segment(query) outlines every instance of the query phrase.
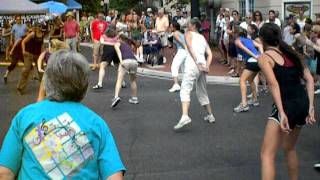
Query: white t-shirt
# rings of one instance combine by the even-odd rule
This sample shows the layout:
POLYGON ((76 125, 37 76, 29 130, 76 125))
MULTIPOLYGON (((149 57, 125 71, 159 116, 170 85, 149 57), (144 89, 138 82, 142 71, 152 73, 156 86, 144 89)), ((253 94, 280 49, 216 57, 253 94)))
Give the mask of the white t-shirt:
POLYGON ((240 26, 242 28, 246 30, 248 30, 248 26, 249 24, 245 21, 241 23, 240 26))
MULTIPOLYGON (((280 19, 276 18, 274 22, 276 24, 281 28, 281 23, 280 19)), ((268 20, 270 19, 266 20, 266 24, 267 23, 271 22, 268 20)))
POLYGON ((305 24, 306 19, 300 20, 300 18, 297 19, 297 23, 300 27, 300 30, 303 31, 305 24))

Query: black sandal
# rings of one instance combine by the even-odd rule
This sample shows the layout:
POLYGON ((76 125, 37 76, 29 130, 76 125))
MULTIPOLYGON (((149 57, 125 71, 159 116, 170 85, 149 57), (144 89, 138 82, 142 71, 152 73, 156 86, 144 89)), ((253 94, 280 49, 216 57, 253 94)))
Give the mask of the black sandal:
POLYGON ((7 84, 8 79, 7 76, 4 76, 3 79, 5 84, 7 84))

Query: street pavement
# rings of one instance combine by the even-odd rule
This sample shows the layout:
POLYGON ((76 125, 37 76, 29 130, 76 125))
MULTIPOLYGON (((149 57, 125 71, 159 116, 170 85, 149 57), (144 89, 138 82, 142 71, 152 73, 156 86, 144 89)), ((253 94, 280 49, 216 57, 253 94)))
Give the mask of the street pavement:
MULTIPOLYGON (((272 101, 270 95, 260 95, 261 107, 253 108, 249 113, 237 114, 232 112, 233 107, 239 104, 239 86, 208 85, 208 92, 213 105, 214 112, 217 121, 213 124, 209 124, 203 121, 204 112, 197 101, 194 92, 192 96, 191 109, 192 126, 178 133, 173 131, 173 127, 179 120, 181 112, 180 108, 179 93, 168 93, 172 81, 146 77, 139 77, 138 82, 140 104, 132 105, 127 102, 129 95, 129 88, 125 88, 121 93, 122 101, 115 110, 109 108, 114 91, 115 77, 115 68, 108 67, 103 90, 96 92, 89 89, 83 103, 92 109, 105 119, 112 131, 127 170, 125 179, 130 180, 256 180, 260 178, 260 166, 259 153, 267 117, 271 110, 272 101)), ((21 69, 20 67, 11 74, 7 86, 0 80, 0 140, 1 144, 13 117, 22 107, 35 101, 37 94, 39 82, 30 81, 24 96, 17 96, 15 89, 21 69)), ((297 146, 300 162, 300 180, 315 180, 320 179, 320 174, 312 168, 313 163, 320 159, 320 127, 317 125, 304 127, 297 146)), ((280 152, 277 161, 277 179, 288 179, 287 171, 282 152, 280 152)), ((90 73, 90 88, 96 83, 98 71, 90 73)), ((0 66, 0 75, 6 70, 0 66)), ((319 104, 316 99, 316 108, 319 113, 319 104)))

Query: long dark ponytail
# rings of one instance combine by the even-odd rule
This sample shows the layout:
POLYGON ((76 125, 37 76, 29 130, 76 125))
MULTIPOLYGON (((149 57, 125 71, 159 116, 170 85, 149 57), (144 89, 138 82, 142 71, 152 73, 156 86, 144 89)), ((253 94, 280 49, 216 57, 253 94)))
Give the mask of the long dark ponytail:
POLYGON ((291 60, 298 69, 300 75, 302 78, 304 69, 303 59, 302 55, 295 51, 292 46, 290 46, 282 40, 282 37, 281 30, 276 24, 272 23, 265 23, 261 28, 259 34, 260 37, 263 43, 264 48, 269 47, 267 46, 272 46, 274 47, 279 46, 279 49, 285 56, 286 57, 291 60))

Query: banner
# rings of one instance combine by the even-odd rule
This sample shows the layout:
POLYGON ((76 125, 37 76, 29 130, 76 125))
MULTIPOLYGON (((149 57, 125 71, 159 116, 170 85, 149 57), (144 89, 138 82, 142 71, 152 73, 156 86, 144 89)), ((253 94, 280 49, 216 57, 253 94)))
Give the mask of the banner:
POLYGON ((295 2, 284 2, 284 17, 288 17, 290 14, 299 15, 300 11, 303 11, 305 16, 307 17, 311 17, 311 2, 309 1, 297 1, 295 2))

